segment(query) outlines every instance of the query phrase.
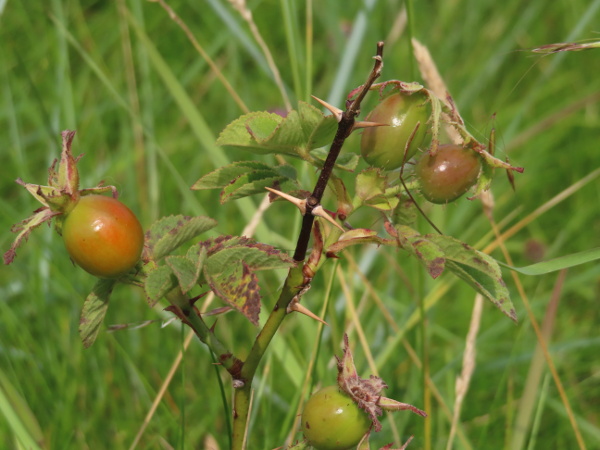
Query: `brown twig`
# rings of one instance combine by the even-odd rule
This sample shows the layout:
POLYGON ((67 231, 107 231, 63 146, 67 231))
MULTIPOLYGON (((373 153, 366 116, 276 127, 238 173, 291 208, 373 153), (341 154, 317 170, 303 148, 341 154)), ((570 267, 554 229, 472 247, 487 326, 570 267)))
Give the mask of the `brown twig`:
POLYGON ((293 258, 297 261, 302 261, 305 259, 312 228, 314 217, 311 213, 313 209, 319 205, 338 157, 345 141, 353 130, 356 118, 360 111, 360 105, 375 80, 380 76, 383 65, 383 50, 384 44, 382 41, 377 43, 377 53, 375 57, 375 64, 366 82, 361 87, 355 99, 348 102, 346 111, 342 113, 341 118, 338 124, 338 128, 322 170, 319 177, 312 194, 306 201, 306 213, 304 216, 295 252, 293 258))

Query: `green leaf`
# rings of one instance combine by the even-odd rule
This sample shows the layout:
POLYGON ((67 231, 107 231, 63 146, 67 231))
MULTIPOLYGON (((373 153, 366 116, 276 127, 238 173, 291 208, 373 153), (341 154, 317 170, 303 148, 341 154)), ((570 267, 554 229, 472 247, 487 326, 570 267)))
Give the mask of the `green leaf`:
POLYGON ((299 156, 298 148, 302 145, 301 137, 302 133, 296 111, 291 111, 286 119, 277 114, 265 112, 253 112, 242 116, 231 123, 222 131, 217 141, 217 145, 238 147, 252 152, 256 154, 268 154, 272 153, 299 156))
POLYGON ((383 195, 387 186, 387 182, 386 177, 382 175, 379 169, 374 168, 370 168, 363 171, 356 176, 355 189, 356 196, 360 198, 364 202, 365 202, 375 197, 383 195))
POLYGON ((382 174, 378 168, 370 168, 363 171, 356 176, 356 184, 355 188, 357 197, 360 198, 363 204, 383 211, 390 211, 397 207, 399 200, 395 194, 389 194, 387 177, 382 174))
POLYGON ((342 234, 338 239, 339 240, 327 248, 327 253, 337 253, 349 246, 361 244, 375 244, 379 245, 383 242, 382 238, 378 237, 376 231, 367 229, 353 229, 342 234))
POLYGON ((397 241, 403 249, 417 258, 421 264, 423 264, 430 276, 435 279, 443 272, 446 265, 446 255, 442 248, 426 236, 419 234, 416 230, 404 225, 396 225, 395 229, 397 233, 397 241))
POLYGON ((499 265, 495 259, 450 236, 434 234, 424 236, 436 244, 443 250, 446 261, 445 266, 461 279, 469 284, 478 292, 486 297, 506 315, 513 320, 517 320, 516 313, 507 288, 503 280, 499 265))
POLYGON ((195 190, 222 188, 231 183, 231 181, 251 171, 271 171, 272 176, 279 175, 279 172, 271 166, 257 161, 238 161, 220 168, 201 177, 190 189, 195 190))
POLYGON ((576 253, 541 262, 524 267, 515 267, 499 262, 500 265, 514 271, 527 275, 540 275, 557 271, 583 264, 598 260, 600 259, 600 247, 576 253))
POLYGON ((210 255, 206 263, 210 270, 216 268, 242 264, 242 262, 253 271, 279 269, 292 267, 295 263, 290 256, 273 247, 244 238, 237 238, 235 244, 232 242, 225 243, 225 246, 216 250, 209 250, 210 255))
POLYGON ((242 175, 233 181, 222 190, 220 197, 220 202, 223 203, 252 195, 266 193, 266 187, 276 188, 279 190, 287 190, 298 186, 294 185, 290 186, 291 180, 276 173, 274 177, 272 171, 255 171, 242 175))
POLYGON ((314 149, 328 145, 332 143, 334 137, 338 127, 338 123, 336 119, 333 115, 324 116, 316 107, 304 102, 299 102, 298 109, 300 118, 300 122, 304 133, 308 140, 306 148, 310 149, 314 149))
POLYGON ((394 224, 398 224, 410 226, 414 225, 416 221, 419 216, 418 210, 413 200, 408 197, 402 196, 400 199, 401 204, 393 212, 392 220, 394 224))
POLYGON ((255 194, 265 194, 265 187, 270 187, 280 189, 287 187, 291 188, 296 187, 296 172, 295 168, 289 165, 282 165, 274 167, 269 165, 254 161, 244 161, 234 163, 216 170, 200 178, 191 188, 197 190, 204 189, 223 188, 220 199, 222 203, 255 194), (286 186, 290 183, 294 183, 294 186, 286 186))
POLYGON ((117 280, 109 279, 101 279, 97 281, 92 290, 84 302, 80 318, 79 329, 79 333, 85 348, 90 347, 94 342, 98 334, 108 308, 109 299, 117 280))
POLYGON ((190 291, 196 284, 198 280, 202 266, 202 264, 196 264, 190 259, 185 256, 167 256, 165 259, 166 264, 169 266, 178 281, 182 291, 184 294, 190 291))
POLYGON ((155 305, 157 302, 178 285, 178 280, 170 266, 162 265, 149 272, 146 278, 144 287, 148 302, 151 307, 155 305))
POLYGON ((169 254, 183 243, 195 237, 216 226, 216 220, 204 216, 192 217, 178 215, 165 217, 154 223, 147 234, 146 244, 152 258, 157 261, 169 254))
POLYGON ((308 151, 323 146, 331 142, 337 128, 337 121, 331 116, 325 116, 316 108, 304 102, 299 102, 297 110, 291 110, 285 118, 276 114, 265 112, 253 112, 242 116, 229 124, 221 133, 217 141, 217 145, 239 147, 258 154, 285 154, 308 159, 308 151))

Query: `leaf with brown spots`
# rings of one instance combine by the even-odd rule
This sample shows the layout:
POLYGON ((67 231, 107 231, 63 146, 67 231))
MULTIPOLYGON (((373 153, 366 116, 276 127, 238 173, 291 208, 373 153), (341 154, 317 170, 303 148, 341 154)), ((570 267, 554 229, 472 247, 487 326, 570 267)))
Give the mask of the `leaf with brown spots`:
POLYGON ((432 278, 437 278, 444 270, 446 262, 446 257, 445 253, 441 247, 431 239, 418 233, 418 232, 410 227, 403 225, 396 225, 396 227, 388 230, 394 236, 401 247, 409 253, 415 256, 425 267, 432 278))
POLYGON ((215 294, 246 316, 253 324, 257 325, 260 308, 260 296, 258 282, 255 272, 261 270, 283 269, 292 267, 295 263, 290 256, 274 247, 260 243, 246 237, 228 236, 220 236, 220 237, 198 243, 200 247, 205 249, 208 256, 204 264, 203 273, 206 280, 215 294))
POLYGON ((433 242, 443 250, 447 268, 477 291, 486 297, 506 315, 515 322, 517 321, 516 313, 507 288, 501 274, 500 268, 495 259, 450 236, 433 234, 423 236, 433 242))
POLYGON ((254 325, 258 326, 258 322, 260 310, 260 293, 257 276, 250 269, 248 265, 240 261, 238 264, 232 264, 224 266, 218 266, 214 264, 207 264, 204 272, 207 282, 215 294, 240 312, 251 321, 254 325))

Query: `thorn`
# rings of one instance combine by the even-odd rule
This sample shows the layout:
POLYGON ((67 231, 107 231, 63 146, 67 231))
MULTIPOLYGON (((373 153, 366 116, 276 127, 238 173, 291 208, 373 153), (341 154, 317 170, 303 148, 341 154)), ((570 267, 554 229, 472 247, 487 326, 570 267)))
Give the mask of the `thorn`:
POLYGON ((345 232, 344 228, 339 224, 323 209, 322 205, 318 205, 312 209, 312 214, 319 217, 323 218, 338 228, 343 232, 345 232))
POLYGON ((297 301, 294 298, 287 308, 289 314, 293 311, 298 312, 318 321, 324 325, 328 326, 327 322, 326 322, 297 301))
POLYGON ((323 100, 320 99, 314 96, 311 97, 314 99, 327 109, 335 116, 338 123, 340 122, 342 117, 343 111, 340 109, 336 107, 329 104, 323 100))
POLYGON ((208 291, 199 295, 189 299, 188 301, 190 305, 190 306, 194 306, 197 301, 207 295, 210 291, 208 291))
POLYGON ((283 192, 268 187, 264 188, 266 189, 272 193, 277 195, 292 203, 299 208, 300 211, 302 215, 306 215, 306 200, 299 199, 283 192))
POLYGON ((387 126, 391 126, 388 124, 373 122, 364 121, 355 122, 355 123, 353 127, 353 131, 357 129, 363 128, 376 127, 387 126))

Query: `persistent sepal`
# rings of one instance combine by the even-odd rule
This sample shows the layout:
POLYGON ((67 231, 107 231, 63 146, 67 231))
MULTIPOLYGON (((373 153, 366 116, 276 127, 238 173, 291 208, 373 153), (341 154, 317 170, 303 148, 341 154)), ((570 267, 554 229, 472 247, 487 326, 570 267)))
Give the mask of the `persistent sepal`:
POLYGON ((338 376, 337 378, 340 389, 347 393, 358 405, 362 409, 369 415, 373 423, 373 427, 375 431, 381 431, 381 424, 378 419, 378 416, 382 415, 384 409, 389 411, 406 410, 410 410, 426 418, 426 413, 411 405, 403 403, 381 396, 381 391, 389 386, 379 377, 371 375, 369 379, 362 379, 358 375, 349 346, 348 336, 344 334, 344 353, 342 358, 337 357, 338 376))
MULTIPOLYGON (((62 139, 62 149, 60 161, 54 160, 48 171, 48 185, 41 185, 24 182, 20 177, 15 181, 22 186, 43 206, 26 219, 12 227, 11 231, 18 234, 10 248, 4 255, 5 264, 11 264, 16 255, 16 250, 29 236, 32 231, 43 223, 50 223, 53 218, 67 214, 71 211, 82 195, 97 193, 112 190, 113 195, 116 199, 116 188, 112 186, 106 186, 98 185, 97 187, 79 190, 79 178, 77 163, 82 155, 74 158, 71 148, 72 142, 75 135, 75 131, 66 130, 61 133, 62 139)), ((62 220, 58 219, 55 223, 56 230, 60 233, 62 226, 62 220)))

